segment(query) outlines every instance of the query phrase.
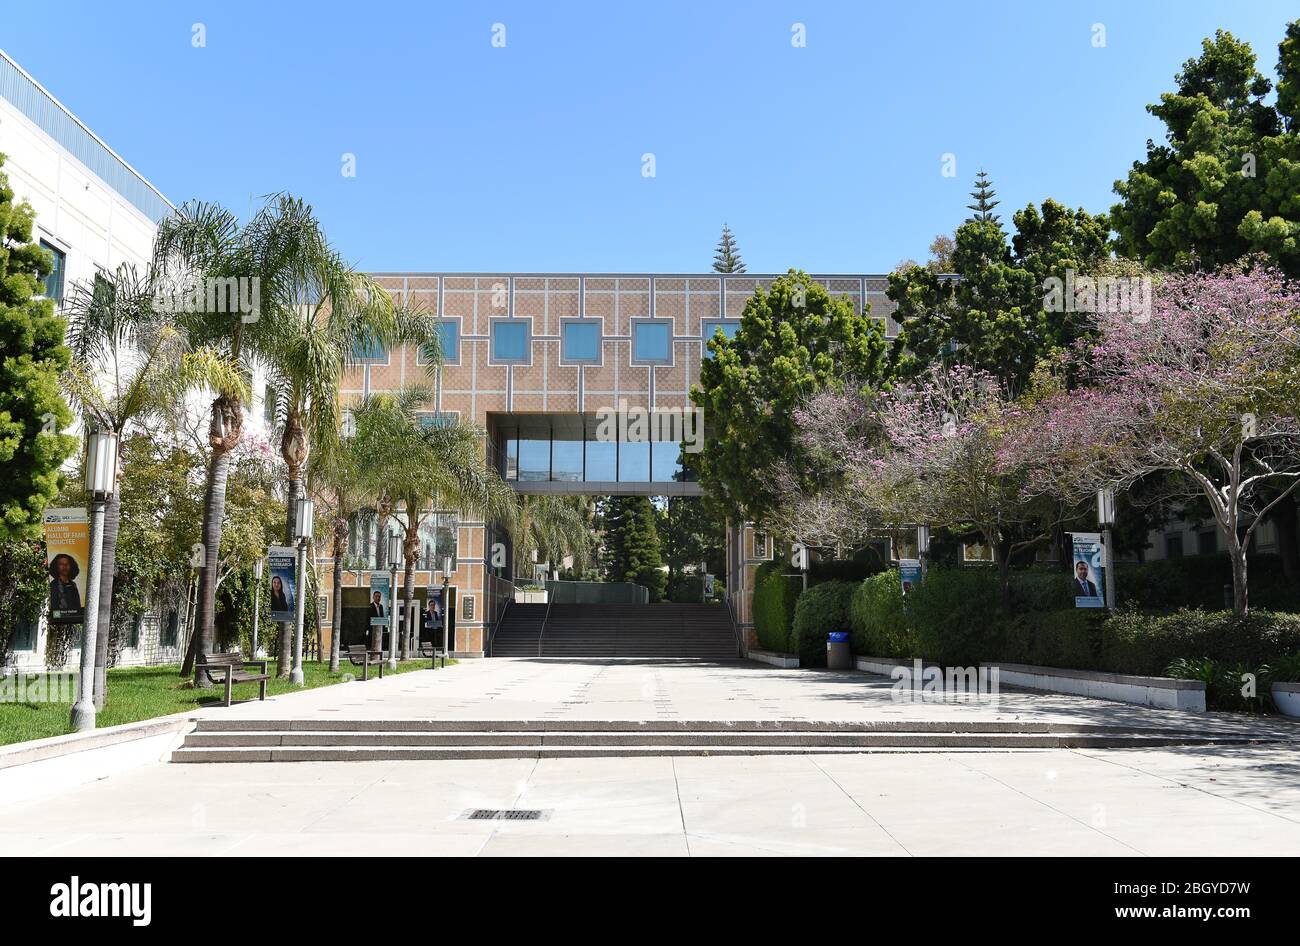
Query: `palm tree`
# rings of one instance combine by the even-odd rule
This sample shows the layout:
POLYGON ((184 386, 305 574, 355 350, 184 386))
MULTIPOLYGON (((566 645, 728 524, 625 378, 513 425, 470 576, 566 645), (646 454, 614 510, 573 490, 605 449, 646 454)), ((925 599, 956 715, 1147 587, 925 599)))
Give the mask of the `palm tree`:
MULTIPOLYGON (((185 352, 180 332, 168 324, 155 307, 155 277, 150 269, 142 273, 132 265, 122 265, 109 280, 100 277, 71 287, 65 308, 69 322, 68 343, 74 358, 60 380, 70 400, 80 409, 88 426, 118 434, 118 473, 120 482, 122 451, 125 436, 134 425, 169 409, 196 388, 225 385, 237 388, 241 382, 237 371, 212 351, 185 352)), ((99 625, 104 631, 97 637, 94 690, 97 709, 104 706, 121 497, 120 489, 115 489, 105 507, 101 556, 102 574, 99 598, 99 625)))
MULTIPOLYGON (((436 319, 423 311, 395 305, 390 293, 370 277, 354 271, 328 243, 311 208, 299 199, 281 196, 277 208, 285 239, 284 254, 293 261, 293 270, 285 275, 286 288, 296 302, 269 323, 264 346, 269 386, 276 394, 275 416, 280 427, 280 450, 287 468, 286 515, 286 544, 292 544, 297 502, 303 494, 303 477, 313 443, 324 443, 336 437, 339 425, 338 394, 343 374, 357 363, 357 350, 377 345, 387 348, 407 341, 419 344, 431 364, 440 360, 436 319)), ((279 638, 279 676, 288 677, 291 640, 286 624, 279 638)))
MULTIPOLYGON (((233 213, 215 204, 190 201, 160 223, 154 244, 154 268, 167 282, 171 298, 205 297, 205 291, 225 281, 244 280, 254 286, 259 304, 252 313, 235 306, 184 306, 175 318, 192 347, 206 349, 237 370, 238 386, 228 379, 211 387, 214 395, 208 432, 209 455, 201 542, 204 565, 200 568, 195 634, 181 674, 189 673, 192 655, 211 651, 215 619, 216 580, 231 454, 242 437, 244 403, 248 399, 247 382, 255 365, 266 364, 286 321, 297 316, 306 277, 320 251, 320 243, 312 238, 309 208, 290 197, 277 194, 242 227, 233 213)), ((210 686, 208 679, 195 668, 195 686, 210 686)))
MULTIPOLYGON (((357 436, 372 474, 387 486, 388 493, 400 503, 403 518, 404 608, 409 615, 414 596, 416 567, 420 556, 420 527, 435 510, 447 509, 512 523, 516 514, 515 493, 485 459, 483 431, 458 420, 440 418, 431 425, 423 424, 417 410, 431 401, 431 393, 425 388, 408 388, 395 394, 376 394, 366 397, 356 411, 357 436)), ((402 658, 409 656, 410 632, 401 639, 402 658)), ((394 636, 394 651, 399 646, 394 636)))
POLYGON ((571 555, 575 571, 581 572, 590 561, 594 537, 593 529, 585 497, 540 494, 520 496, 518 522, 514 532, 514 572, 516 576, 526 574, 530 564, 537 560, 559 563, 571 555))

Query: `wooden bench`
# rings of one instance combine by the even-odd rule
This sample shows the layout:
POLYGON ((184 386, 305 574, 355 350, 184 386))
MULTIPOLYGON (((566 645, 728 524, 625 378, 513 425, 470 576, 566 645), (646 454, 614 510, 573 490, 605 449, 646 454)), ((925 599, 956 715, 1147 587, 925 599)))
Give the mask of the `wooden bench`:
POLYGON ((378 664, 380 680, 383 676, 385 659, 383 651, 370 649, 365 643, 355 645, 348 645, 346 655, 349 661, 355 666, 361 666, 363 670, 363 681, 368 680, 369 666, 378 664))
POLYGON ((270 677, 267 671, 269 660, 246 661, 239 652, 198 655, 198 663, 214 686, 224 684, 224 703, 227 708, 232 705, 232 686, 237 683, 260 682, 259 700, 265 700, 270 677), (258 668, 259 673, 248 673, 245 668, 258 668))

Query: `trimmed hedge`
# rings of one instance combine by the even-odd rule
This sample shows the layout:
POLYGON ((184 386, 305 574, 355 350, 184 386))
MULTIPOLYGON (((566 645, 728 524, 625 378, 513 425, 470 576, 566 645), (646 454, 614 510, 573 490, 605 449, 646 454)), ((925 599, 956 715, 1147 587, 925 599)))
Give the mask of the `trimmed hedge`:
POLYGON ((919 653, 920 645, 911 616, 905 612, 899 570, 891 569, 866 579, 856 587, 849 606, 849 616, 854 652, 860 655, 880 657, 908 656, 919 653))
POLYGON ((878 560, 873 556, 868 558, 858 559, 811 560, 809 567, 809 587, 829 581, 844 581, 856 583, 880 573, 885 569, 878 560))
MULTIPOLYGON (((933 569, 904 602, 896 570, 875 576, 856 586, 849 610, 855 652, 862 655, 935 660, 946 665, 967 666, 996 661, 1140 675, 1164 675, 1178 658, 1203 658, 1232 667, 1261 667, 1300 650, 1300 614, 1255 610, 1238 619, 1230 611, 1187 608, 1161 615, 1129 608, 1111 615, 1101 609, 1075 609, 1068 577, 1052 572, 1013 572, 1013 614, 1001 612, 996 574, 990 569, 933 569)), ((1159 582, 1171 572, 1164 568, 1145 571, 1155 575, 1149 599, 1163 598, 1172 586, 1159 582)))
POLYGON ((783 575, 784 562, 765 562, 756 572, 753 599, 753 615, 756 635, 761 648, 779 653, 792 653, 792 633, 796 604, 802 585, 800 579, 783 575))
POLYGON ((825 667, 827 635, 832 631, 849 631, 849 605, 858 587, 851 582, 829 581, 811 587, 798 596, 793 623, 792 651, 798 654, 801 667, 825 667))

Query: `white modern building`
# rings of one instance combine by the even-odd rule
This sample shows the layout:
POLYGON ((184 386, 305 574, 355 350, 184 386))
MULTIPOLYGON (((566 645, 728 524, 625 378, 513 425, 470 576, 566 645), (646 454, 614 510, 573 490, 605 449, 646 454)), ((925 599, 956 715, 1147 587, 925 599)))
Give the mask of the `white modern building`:
MULTIPOLYGON (((0 49, 0 153, 6 156, 3 168, 17 201, 30 203, 35 212, 34 238, 54 255, 55 269, 46 282, 46 291, 60 307, 74 283, 110 278, 119 265, 130 264, 143 268, 149 262, 158 223, 176 208, 166 197, 9 56, 0 49)), ((184 609, 160 608, 151 614, 135 616, 117 665, 153 664, 179 660, 178 649, 185 639, 184 609)), ((10 660, 12 669, 32 669, 44 666, 47 645, 43 620, 17 627, 10 660)), ((249 432, 265 432, 260 398, 249 410, 249 432)), ((209 399, 196 396, 193 408, 205 412, 209 399)), ((75 666, 76 648, 68 658, 75 666)), ((255 378, 254 391, 264 391, 255 378)))

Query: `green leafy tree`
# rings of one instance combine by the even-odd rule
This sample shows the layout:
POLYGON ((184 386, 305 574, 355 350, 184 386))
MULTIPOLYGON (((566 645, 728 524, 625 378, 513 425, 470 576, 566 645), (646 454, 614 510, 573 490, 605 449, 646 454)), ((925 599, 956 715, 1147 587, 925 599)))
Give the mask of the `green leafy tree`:
POLYGON ((743 273, 747 270, 741 257, 734 237, 728 226, 724 224, 721 236, 716 250, 712 267, 715 272, 724 273, 743 273))
POLYGON ((725 538, 723 521, 718 517, 710 513, 702 497, 692 496, 670 497, 658 509, 658 526, 664 562, 669 568, 668 586, 670 598, 689 570, 697 570, 702 563, 708 572, 715 575, 722 575, 725 571, 725 538))
POLYGON ((798 472, 808 465, 796 444, 793 411, 807 397, 824 388, 842 386, 849 379, 870 385, 882 382, 888 370, 883 325, 866 313, 857 313, 852 299, 833 296, 805 273, 793 270, 775 281, 769 291, 758 288, 746 304, 737 334, 730 342, 719 334, 707 343, 712 356, 701 364, 700 383, 691 390, 692 402, 705 411, 706 435, 702 452, 684 454, 687 464, 697 472, 713 513, 720 518, 761 521, 779 497, 768 472, 781 462, 798 472))
POLYGON ((549 563, 558 568, 566 558, 572 558, 572 570, 581 575, 592 559, 594 537, 590 504, 587 497, 540 494, 519 496, 518 521, 513 533, 513 571, 516 576, 531 576, 530 567, 534 561, 549 563))
POLYGON ((648 589, 651 602, 663 600, 668 576, 663 570, 659 538, 655 522, 655 513, 649 498, 644 496, 614 497, 607 503, 603 513, 606 548, 605 564, 607 580, 617 582, 630 582, 642 585, 648 589))
POLYGON ((1165 142, 1148 141, 1145 160, 1135 162, 1124 180, 1114 183, 1120 201, 1111 210, 1119 251, 1150 266, 1217 268, 1252 253, 1266 253, 1288 276, 1300 276, 1300 20, 1289 24, 1279 50, 1277 98, 1270 104, 1271 81, 1259 72, 1251 45, 1222 30, 1203 41, 1201 56, 1187 61, 1175 77, 1176 91, 1161 94, 1160 102, 1146 108, 1166 126, 1165 142))
POLYGON ((887 295, 898 305, 894 317, 902 325, 892 353, 900 374, 911 378, 938 362, 962 365, 992 374, 1011 393, 1023 390, 1040 359, 1070 344, 1087 329, 1084 314, 1044 311, 1044 280, 1052 276, 1063 279, 1067 270, 1091 273, 1106 261, 1107 222, 1104 215, 1092 215, 1082 209, 1072 211, 1048 198, 1040 209, 1031 203, 1013 215, 1016 231, 1010 241, 986 198, 986 209, 957 229, 949 271, 961 278, 947 278, 937 269, 915 267, 890 274, 887 295))
MULTIPOLYGON (((51 255, 32 241, 34 213, 29 205, 16 203, 6 174, 0 169, 0 469, 0 539, 33 539, 40 533, 43 511, 59 492, 60 468, 76 447, 76 439, 57 432, 71 424, 73 416, 59 390, 58 377, 71 358, 64 341, 65 323, 54 314, 53 301, 42 297, 41 280, 52 271, 51 255)), ((6 159, 0 154, 0 168, 6 159)))

